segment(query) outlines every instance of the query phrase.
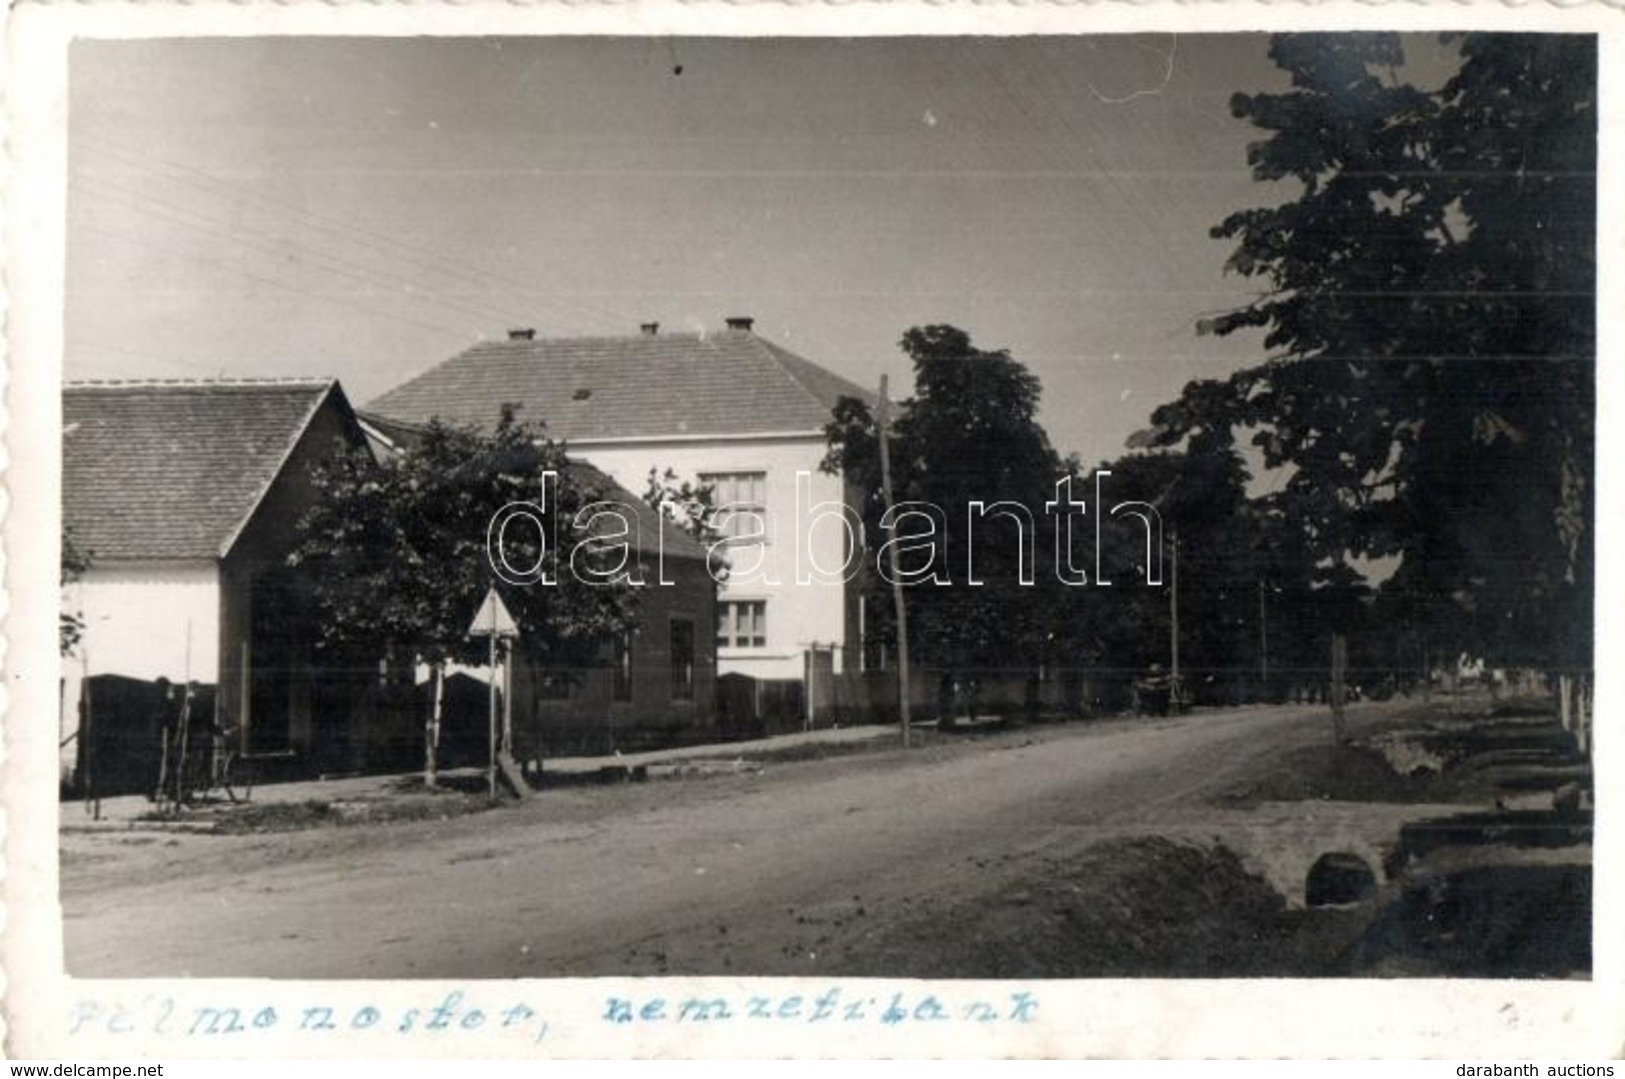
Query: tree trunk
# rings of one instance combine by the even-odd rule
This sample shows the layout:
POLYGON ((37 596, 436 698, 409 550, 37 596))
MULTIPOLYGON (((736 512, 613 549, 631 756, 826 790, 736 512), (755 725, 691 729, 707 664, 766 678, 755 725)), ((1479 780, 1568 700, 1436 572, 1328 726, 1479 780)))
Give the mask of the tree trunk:
POLYGON ((1572 681, 1570 676, 1566 674, 1559 674, 1558 679, 1558 701, 1561 726, 1567 732, 1573 732, 1572 709, 1572 681))
POLYGON ((1347 647, 1346 637, 1341 634, 1334 634, 1332 641, 1331 668, 1331 688, 1330 692, 1334 734, 1334 746, 1341 748, 1346 740, 1346 726, 1345 722, 1347 647))
POLYGON ((1430 705, 1432 697, 1431 661, 1428 646, 1424 644, 1422 655, 1422 688, 1424 705, 1430 705))
POLYGON ((437 787, 437 752, 442 717, 444 682, 444 664, 437 662, 433 668, 433 676, 434 684, 431 711, 425 730, 425 782, 427 787, 432 788, 437 787))
POLYGON ((1582 677, 1579 682, 1575 696, 1576 714, 1576 734, 1578 747, 1582 755, 1589 759, 1591 755, 1591 704, 1589 697, 1591 687, 1588 679, 1582 677))

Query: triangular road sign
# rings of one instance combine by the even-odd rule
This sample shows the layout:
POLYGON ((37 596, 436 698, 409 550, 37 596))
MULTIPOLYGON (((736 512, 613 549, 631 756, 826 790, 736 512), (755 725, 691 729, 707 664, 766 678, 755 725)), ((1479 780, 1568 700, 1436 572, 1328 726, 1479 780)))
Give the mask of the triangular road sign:
POLYGON ((517 637, 518 628, 515 620, 495 589, 493 588, 488 591, 469 628, 468 635, 472 637, 493 636, 500 637, 517 637))

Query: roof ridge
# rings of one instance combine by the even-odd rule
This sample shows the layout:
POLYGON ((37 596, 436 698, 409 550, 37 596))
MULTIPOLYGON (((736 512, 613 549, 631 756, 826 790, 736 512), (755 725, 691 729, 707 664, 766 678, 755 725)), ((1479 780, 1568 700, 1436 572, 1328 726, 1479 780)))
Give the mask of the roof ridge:
POLYGON ((231 550, 249 518, 265 511, 264 495, 279 474, 291 474, 289 460, 297 444, 325 452, 325 440, 313 440, 313 415, 338 421, 347 438, 360 438, 338 380, 279 380, 273 383, 184 385, 152 383, 75 387, 61 391, 63 427, 68 433, 62 443, 62 519, 77 530, 77 540, 98 562, 216 560, 231 550))
POLYGON ((786 381, 805 401, 822 408, 824 403, 816 390, 807 384, 786 360, 794 355, 757 335, 751 333, 751 343, 786 381))
POLYGON ((773 341, 757 336, 756 340, 763 346, 770 357, 802 391, 810 396, 819 404, 825 404, 817 388, 807 385, 805 378, 809 369, 821 377, 840 384, 871 404, 878 399, 878 395, 850 379, 773 341))
POLYGON ((525 347, 546 343, 584 342, 589 341, 655 341, 682 338, 694 338, 699 339, 728 336, 757 336, 753 332, 727 329, 716 330, 700 329, 663 330, 656 333, 633 332, 623 333, 547 335, 520 338, 502 337, 484 337, 472 343, 470 348, 493 345, 525 347))
POLYGON ((222 378, 144 378, 64 380, 63 389, 159 388, 164 387, 191 388, 285 386, 325 387, 339 381, 333 376, 268 376, 262 377, 222 378))
POLYGON ((314 419, 324 405, 336 396, 343 401, 345 396, 338 382, 335 378, 327 382, 324 392, 315 397, 305 410, 293 432, 292 437, 282 449, 270 473, 265 476, 252 496, 246 510, 237 521, 219 548, 219 557, 226 558, 257 513, 266 496, 287 466, 295 450, 310 429, 314 419))
POLYGON ((733 328, 607 336, 537 337, 481 340, 361 404, 360 412, 384 422, 423 422, 436 415, 446 422, 487 428, 495 419, 499 402, 520 403, 525 417, 545 423, 550 437, 559 442, 740 435, 762 433, 820 436, 840 398, 874 399, 861 385, 752 330, 733 328))

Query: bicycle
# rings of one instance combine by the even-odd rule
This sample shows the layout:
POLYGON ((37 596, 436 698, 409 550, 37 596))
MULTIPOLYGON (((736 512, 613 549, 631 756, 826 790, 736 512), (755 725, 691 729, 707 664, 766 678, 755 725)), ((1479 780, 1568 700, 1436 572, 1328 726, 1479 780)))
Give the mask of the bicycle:
POLYGON ((209 755, 202 761, 206 768, 202 783, 192 788, 194 794, 200 790, 205 799, 218 788, 232 804, 249 801, 252 793, 252 781, 241 755, 233 746, 237 732, 235 728, 227 728, 211 723, 209 755))
POLYGON ((165 732, 165 759, 174 754, 175 767, 166 766, 164 771, 171 779, 160 779, 160 799, 170 802, 177 812, 181 806, 212 800, 217 790, 232 804, 249 801, 253 784, 241 756, 234 747, 238 731, 235 727, 228 728, 211 719, 205 723, 195 722, 193 711, 196 693, 196 686, 189 685, 186 690, 177 727, 179 733, 173 739, 165 732), (195 733, 200 736, 207 733, 208 741, 191 736, 195 733))

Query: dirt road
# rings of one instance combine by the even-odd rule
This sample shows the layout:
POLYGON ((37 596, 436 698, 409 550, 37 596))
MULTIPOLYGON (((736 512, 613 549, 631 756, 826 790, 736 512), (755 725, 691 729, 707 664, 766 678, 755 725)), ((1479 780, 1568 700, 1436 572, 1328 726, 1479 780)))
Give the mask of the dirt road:
POLYGON ((444 821, 318 830, 270 836, 65 836, 63 892, 68 971, 75 976, 514 977, 668 973, 766 975, 834 973, 866 936, 909 916, 918 896, 993 892, 1037 858, 1064 856, 1109 835, 1190 814, 1207 794, 1266 769, 1272 756, 1330 735, 1324 708, 1223 709, 1169 720, 1123 720, 1021 730, 921 750, 767 765, 759 772, 614 787, 556 790, 523 805, 444 821))

